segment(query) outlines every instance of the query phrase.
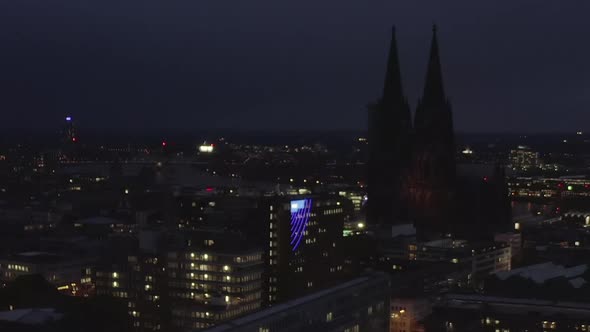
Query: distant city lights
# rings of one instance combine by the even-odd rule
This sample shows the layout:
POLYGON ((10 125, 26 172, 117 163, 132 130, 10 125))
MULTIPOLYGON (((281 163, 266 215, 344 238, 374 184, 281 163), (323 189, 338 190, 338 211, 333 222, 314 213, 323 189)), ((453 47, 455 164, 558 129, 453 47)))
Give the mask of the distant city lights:
POLYGON ((199 147, 199 152, 204 153, 212 153, 214 150, 214 144, 208 144, 210 145, 204 144, 200 146, 199 147))

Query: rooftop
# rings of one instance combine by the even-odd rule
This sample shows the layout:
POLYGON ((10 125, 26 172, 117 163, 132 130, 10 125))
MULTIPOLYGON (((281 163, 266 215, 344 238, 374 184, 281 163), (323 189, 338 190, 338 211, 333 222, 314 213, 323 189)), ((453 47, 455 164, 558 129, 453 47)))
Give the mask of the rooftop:
POLYGON ((20 323, 25 324, 33 325, 42 324, 48 321, 57 320, 61 319, 63 316, 63 314, 56 312, 56 310, 52 308, 30 308, 28 309, 21 309, 8 311, 4 311, 0 312, 0 321, 7 321, 20 323))
POLYGON ((585 264, 567 268, 561 265, 558 265, 551 262, 547 262, 539 264, 527 266, 508 271, 497 272, 496 275, 500 280, 505 280, 513 276, 518 276, 529 279, 538 284, 542 284, 551 279, 562 277, 568 279, 570 283, 573 287, 578 288, 586 283, 585 279, 578 276, 583 275, 589 267, 585 264))
POLYGON ((384 278, 386 278, 384 274, 376 274, 371 275, 354 279, 331 288, 326 289, 300 298, 280 304, 234 320, 230 321, 207 330, 209 332, 214 332, 233 331, 237 328, 281 313, 287 310, 292 309, 333 294, 351 287, 359 286, 377 276, 384 278))
POLYGON ((496 312, 503 312, 518 315, 526 314, 530 313, 556 315, 556 314, 567 315, 568 318, 586 318, 590 316, 590 304, 586 303, 545 300, 526 298, 516 298, 460 294, 447 294, 445 298, 444 306, 450 308, 455 308, 477 310, 481 310, 483 306, 488 310, 492 309, 496 312))

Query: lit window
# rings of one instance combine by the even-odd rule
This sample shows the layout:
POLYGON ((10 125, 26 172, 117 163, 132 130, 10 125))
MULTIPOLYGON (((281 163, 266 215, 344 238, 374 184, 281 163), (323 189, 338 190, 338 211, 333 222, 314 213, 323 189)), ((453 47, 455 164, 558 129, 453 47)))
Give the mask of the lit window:
POLYGON ((326 322, 329 322, 333 320, 333 314, 334 313, 330 312, 326 314, 326 322))

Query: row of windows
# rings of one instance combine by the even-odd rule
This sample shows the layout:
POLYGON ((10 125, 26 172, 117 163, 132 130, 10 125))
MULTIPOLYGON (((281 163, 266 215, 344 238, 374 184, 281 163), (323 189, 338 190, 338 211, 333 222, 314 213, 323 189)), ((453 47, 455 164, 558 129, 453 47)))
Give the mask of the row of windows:
POLYGON ((120 291, 116 291, 112 292, 112 294, 113 297, 128 298, 128 294, 127 292, 120 291))
POLYGON ((23 265, 13 264, 8 264, 7 266, 9 270, 21 271, 25 272, 29 272, 29 267, 23 265))
POLYGON ((185 275, 186 278, 192 280, 197 280, 219 282, 232 282, 234 283, 247 282, 261 279, 261 273, 253 273, 240 276, 222 275, 199 274, 191 272, 185 275))
POLYGON ((306 244, 312 244, 317 242, 317 239, 315 238, 307 238, 305 241, 306 244))
MULTIPOLYGON (((169 292, 168 295, 173 298, 178 298, 191 299, 197 301, 207 302, 208 300, 212 298, 211 294, 207 293, 201 294, 197 294, 193 292, 169 292)), ((229 303, 233 301, 234 304, 244 302, 248 302, 258 300, 261 298, 261 291, 248 294, 245 296, 233 297, 230 295, 222 295, 226 303, 229 303)), ((154 300, 154 301, 159 299, 159 297, 155 297, 148 300, 154 300)))
POLYGON ((204 329, 214 324, 209 323, 199 322, 193 322, 192 325, 193 328, 200 329, 204 329))
MULTIPOLYGON (((193 253, 187 253, 184 255, 186 259, 190 260, 215 261, 221 259, 215 255, 206 253, 200 254, 192 252, 193 253)), ((240 263, 259 261, 262 259, 262 254, 252 254, 254 255, 239 256, 231 258, 233 262, 240 263)), ((173 252, 168 252, 168 258, 177 258, 177 253, 173 252)), ((213 245, 215 241, 211 240, 205 240, 205 245, 213 245)))
POLYGON ((232 308, 221 312, 197 311, 187 311, 180 309, 172 309, 172 315, 176 317, 189 318, 197 319, 216 320, 225 320, 233 318, 258 309, 260 308, 260 301, 253 303, 249 303, 235 307, 227 307, 232 308))
POLYGON ((328 209, 323 211, 323 215, 331 215, 338 214, 343 212, 343 210, 342 208, 338 208, 336 209, 328 209))
POLYGON ((255 262, 263 260, 262 259, 262 254, 257 254, 253 255, 243 256, 236 257, 235 256, 234 261, 238 263, 255 262))
MULTIPOLYGON (((189 318, 196 319, 203 319, 208 321, 215 320, 226 320, 234 318, 242 315, 246 313, 251 312, 260 308, 260 303, 253 303, 255 304, 250 304, 222 312, 215 313, 207 312, 186 312, 179 310, 173 310, 173 315, 177 317, 189 318)), ((193 321, 191 324, 192 327, 197 328, 205 328, 210 326, 214 324, 214 323, 199 321, 193 321)))
POLYGON ((228 265, 222 265, 224 266, 219 265, 197 264, 193 262, 189 264, 180 262, 168 262, 168 268, 179 269, 198 270, 202 271, 217 272, 229 272, 232 268, 228 265))
POLYGON ((342 269, 343 269, 341 265, 340 265, 336 267, 330 267, 329 271, 333 273, 334 272, 338 271, 342 271, 342 269))

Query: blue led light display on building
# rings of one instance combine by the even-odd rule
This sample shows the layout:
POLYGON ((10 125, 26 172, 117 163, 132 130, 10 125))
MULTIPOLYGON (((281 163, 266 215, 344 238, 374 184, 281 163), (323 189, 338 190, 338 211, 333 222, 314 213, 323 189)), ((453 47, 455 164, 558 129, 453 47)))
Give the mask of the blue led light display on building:
POLYGON ((299 246, 301 241, 304 236, 307 224, 309 220, 311 211, 312 201, 313 200, 309 199, 297 200, 291 201, 291 224, 291 232, 290 243, 293 251, 296 251, 299 246))

